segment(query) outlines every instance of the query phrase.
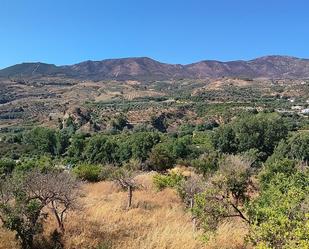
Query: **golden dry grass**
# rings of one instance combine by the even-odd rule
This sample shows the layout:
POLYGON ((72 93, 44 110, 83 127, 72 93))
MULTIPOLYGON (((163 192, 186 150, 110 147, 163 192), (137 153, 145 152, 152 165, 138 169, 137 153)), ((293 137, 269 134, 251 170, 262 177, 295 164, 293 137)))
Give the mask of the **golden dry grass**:
MULTIPOLYGON (((201 240, 202 233, 198 231, 194 231, 192 226, 190 214, 184 210, 183 205, 174 190, 168 189, 157 193, 152 186, 151 175, 143 175, 138 177, 138 181, 145 187, 134 192, 133 197, 133 207, 129 210, 125 210, 126 198, 126 193, 119 191, 111 182, 102 182, 94 184, 85 184, 84 189, 85 195, 81 201, 84 205, 83 210, 72 212, 68 218, 66 224, 66 233, 64 238, 65 248, 70 249, 92 249, 96 248, 129 249, 192 249, 243 248, 243 239, 246 229, 238 225, 228 223, 221 226, 217 237, 212 239, 207 247, 201 240)), ((13 234, 0 229, 0 249, 9 249, 18 248, 14 240, 13 234)), ((50 219, 45 228, 45 234, 48 235, 55 229, 56 225, 54 220, 50 219)))
MULTIPOLYGON (((130 211, 125 210, 126 193, 122 192, 115 192, 115 188, 110 184, 105 182, 86 186, 86 192, 90 193, 84 198, 85 210, 80 216, 74 213, 75 217, 68 222, 67 227, 69 239, 66 245, 69 248, 83 248, 87 246, 94 247, 104 241, 112 248, 123 248, 132 249, 138 248, 145 249, 156 248, 161 249, 168 248, 172 249, 185 248, 191 249, 202 248, 202 243, 196 239, 198 235, 193 232, 190 217, 183 210, 182 204, 173 190, 167 190, 160 192, 156 192, 148 189, 144 190, 135 191, 133 198, 133 207, 130 211)), ((143 184, 145 185, 145 178, 143 184)))
POLYGON ((15 239, 14 233, 6 231, 0 228, 0 249, 13 249, 18 248, 18 245, 15 239))
POLYGON ((239 220, 231 220, 228 222, 226 222, 220 225, 216 234, 217 235, 212 238, 211 238, 207 245, 207 249, 242 249, 249 248, 251 247, 245 245, 244 242, 244 238, 247 233, 248 233, 248 226, 239 220))

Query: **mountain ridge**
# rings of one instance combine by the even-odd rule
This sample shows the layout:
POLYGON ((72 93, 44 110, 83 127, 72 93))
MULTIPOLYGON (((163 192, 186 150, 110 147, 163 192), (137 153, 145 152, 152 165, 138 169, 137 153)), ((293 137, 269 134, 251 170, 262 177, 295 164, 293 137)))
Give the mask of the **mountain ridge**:
POLYGON ((24 78, 33 77, 42 77, 46 76, 50 77, 57 76, 74 78, 78 79, 101 80, 164 80, 190 78, 191 79, 229 77, 264 78, 294 78, 298 79, 305 78, 309 78, 309 59, 305 59, 289 56, 270 55, 257 58, 250 60, 237 60, 224 62, 216 60, 204 60, 189 64, 173 64, 165 63, 146 57, 133 57, 114 59, 107 59, 99 61, 95 61, 89 60, 71 65, 58 66, 40 62, 28 62, 14 65, 0 70, 0 77, 20 77, 24 78))

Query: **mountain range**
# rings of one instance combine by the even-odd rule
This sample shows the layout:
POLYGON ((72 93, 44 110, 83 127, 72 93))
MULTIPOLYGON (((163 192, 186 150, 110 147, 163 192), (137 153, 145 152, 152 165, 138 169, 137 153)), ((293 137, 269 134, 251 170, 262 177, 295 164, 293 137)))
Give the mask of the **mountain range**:
POLYGON ((0 77, 4 78, 17 77, 23 78, 52 77, 65 77, 83 80, 154 80, 191 79, 230 77, 263 78, 287 78, 298 79, 309 78, 309 59, 302 59, 294 57, 284 56, 267 56, 245 61, 241 60, 225 62, 211 60, 207 60, 185 65, 177 64, 169 64, 160 62, 147 57, 137 57, 117 59, 110 59, 99 61, 87 61, 72 65, 60 66, 38 62, 34 63, 25 63, 19 64, 0 70, 0 77))

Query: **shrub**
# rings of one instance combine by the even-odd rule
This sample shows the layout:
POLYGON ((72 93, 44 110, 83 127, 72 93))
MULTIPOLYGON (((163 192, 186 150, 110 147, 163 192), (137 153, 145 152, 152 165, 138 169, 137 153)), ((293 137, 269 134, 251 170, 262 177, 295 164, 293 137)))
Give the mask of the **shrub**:
POLYGON ((81 164, 74 168, 73 171, 76 175, 79 178, 86 181, 93 182, 97 182, 100 180, 101 170, 102 172, 102 167, 98 165, 86 164, 81 164))
POLYGON ((4 176, 10 175, 16 166, 16 165, 15 161, 14 161, 10 159, 1 159, 0 162, 0 179, 3 175, 4 176))
POLYGON ((199 172, 204 175, 206 175, 215 171, 218 167, 218 154, 215 152, 208 152, 210 153, 205 153, 201 155, 198 159, 195 159, 191 161, 191 165, 199 172))
POLYGON ((298 160, 309 161, 309 134, 308 134, 304 132, 299 132, 291 135, 288 139, 280 141, 273 154, 270 159, 279 159, 286 158, 298 160))
POLYGON ((175 188, 179 186, 180 186, 181 182, 185 179, 183 175, 175 173, 170 173, 166 175, 161 174, 157 174, 153 176, 153 182, 155 186, 158 190, 162 190, 165 188, 175 188))
POLYGON ((126 127, 129 125, 127 119, 124 115, 120 115, 116 116, 112 122, 112 127, 117 130, 121 131, 126 127))
POLYGON ((40 154, 49 153, 53 155, 57 154, 57 140, 56 133, 54 130, 42 127, 37 127, 24 134, 24 143, 27 144, 31 145, 35 148, 35 152, 39 153, 40 154))
POLYGON ((42 172, 50 172, 55 170, 55 166, 53 161, 51 157, 47 156, 39 156, 41 157, 29 158, 23 159, 20 163, 16 164, 15 171, 22 173, 28 172, 36 169, 42 172))
POLYGON ((271 182, 275 175, 279 174, 292 175, 296 172, 296 162, 292 160, 287 159, 283 159, 281 160, 277 160, 273 162, 267 162, 259 176, 259 181, 262 188, 266 188, 269 183, 271 182))
POLYGON ((256 115, 247 115, 230 123, 219 128, 215 133, 213 137, 213 141, 215 146, 220 152, 227 153, 238 153, 247 151, 251 149, 256 149, 260 152, 264 152, 265 156, 264 160, 266 160, 267 156, 271 155, 274 149, 278 144, 280 140, 286 137, 288 132, 288 128, 285 124, 283 119, 279 115, 275 114, 258 114, 256 115))
POLYGON ((149 157, 149 161, 150 167, 154 170, 159 171, 163 171, 169 169, 173 167, 175 162, 175 158, 173 154, 171 145, 170 144, 166 144, 162 143, 161 144, 157 144, 152 150, 149 157))
POLYGON ((249 237, 251 241, 256 248, 292 249, 293 248, 309 248, 309 197, 309 190, 308 186, 309 178, 309 170, 299 170, 291 174, 291 172, 284 173, 280 172, 274 174, 266 187, 263 188, 260 194, 255 200, 250 203, 248 212, 252 223, 251 226, 251 232, 249 237))
POLYGON ((103 167, 102 167, 99 175, 99 179, 103 181, 110 180, 114 173, 116 169, 116 167, 111 165, 107 165, 103 167))
POLYGON ((243 207, 249 198, 248 193, 251 184, 250 179, 250 164, 245 160, 239 156, 229 155, 224 158, 219 164, 219 170, 215 173, 207 180, 205 190, 201 193, 195 194, 195 205, 193 209, 193 213, 198 219, 206 232, 214 231, 218 226, 222 222, 229 218, 235 217, 239 218, 248 223, 249 221, 243 207))

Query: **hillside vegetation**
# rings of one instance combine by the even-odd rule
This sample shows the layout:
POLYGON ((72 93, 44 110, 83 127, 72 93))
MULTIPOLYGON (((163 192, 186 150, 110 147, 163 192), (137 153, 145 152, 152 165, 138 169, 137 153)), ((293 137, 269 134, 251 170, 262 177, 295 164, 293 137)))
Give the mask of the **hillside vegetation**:
POLYGON ((20 73, 0 78, 0 249, 118 249, 122 248, 211 249, 304 249, 309 248, 309 199, 309 118, 309 80, 300 77, 307 66, 308 61, 287 57, 266 57, 251 61, 223 63, 210 61, 184 66, 159 63, 147 58, 134 58, 96 62, 87 62, 65 67, 36 63, 24 64, 6 69, 0 73, 20 73), (289 72, 290 78, 274 79, 277 73, 289 72), (189 72, 198 77, 179 74, 189 72), (252 74, 268 78, 251 78, 252 74), (241 75, 244 69, 250 76, 241 75), (216 78, 207 78, 212 73, 216 78))
MULTIPOLYGON (((168 248, 172 249, 183 248, 189 249, 216 248, 243 248, 244 238, 247 232, 247 226, 241 222, 225 223, 219 229, 218 234, 208 246, 205 246, 201 239, 203 234, 198 231, 194 231, 190 215, 184 208, 180 199, 177 195, 174 190, 168 189, 161 191, 157 191, 152 184, 152 174, 147 174, 138 176, 139 183, 143 184, 144 189, 136 191, 132 208, 128 212, 125 207, 126 193, 122 192, 111 182, 104 182, 84 185, 84 197, 80 200, 84 203, 84 207, 82 211, 76 211, 71 214, 66 226, 66 233, 64 240, 65 248, 73 249, 82 248, 126 248, 131 249, 136 248, 155 249, 168 248)), ((1 249, 12 249, 17 247, 17 244, 13 242, 14 239, 13 234, 0 230, 2 244, 0 246, 1 249)), ((57 227, 54 220, 50 219, 46 225, 45 231, 46 237, 57 227)))
POLYGON ((5 144, 1 149, 0 172, 0 218, 2 223, 1 240, 6 248, 38 249, 43 248, 185 248, 267 248, 281 249, 308 248, 308 219, 309 173, 308 169, 309 151, 309 134, 305 128, 308 121, 305 116, 290 116, 269 110, 259 111, 250 109, 233 115, 224 123, 213 122, 201 124, 179 125, 174 132, 167 131, 164 119, 153 118, 150 126, 135 128, 130 126, 125 116, 120 115, 112 121, 112 129, 104 132, 84 133, 79 130, 74 118, 69 117, 64 125, 56 129, 40 127, 5 134, 2 139, 5 144))

